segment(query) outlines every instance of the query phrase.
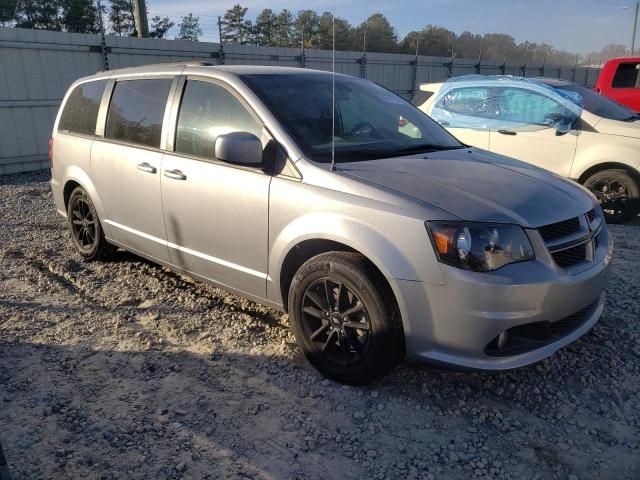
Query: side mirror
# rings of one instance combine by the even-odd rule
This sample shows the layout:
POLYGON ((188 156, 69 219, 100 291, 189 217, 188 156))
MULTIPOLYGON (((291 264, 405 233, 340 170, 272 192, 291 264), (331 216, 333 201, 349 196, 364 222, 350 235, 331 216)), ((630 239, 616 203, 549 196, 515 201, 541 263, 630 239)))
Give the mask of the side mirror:
POLYGON ((214 148, 215 158, 224 161, 236 164, 255 166, 260 166, 263 161, 263 148, 260 139, 255 135, 248 132, 234 132, 220 135, 216 139, 214 148))
POLYGON ((563 135, 571 131, 573 124, 575 120, 560 113, 553 113, 545 115, 544 120, 544 124, 551 128, 555 129, 557 135, 563 135))

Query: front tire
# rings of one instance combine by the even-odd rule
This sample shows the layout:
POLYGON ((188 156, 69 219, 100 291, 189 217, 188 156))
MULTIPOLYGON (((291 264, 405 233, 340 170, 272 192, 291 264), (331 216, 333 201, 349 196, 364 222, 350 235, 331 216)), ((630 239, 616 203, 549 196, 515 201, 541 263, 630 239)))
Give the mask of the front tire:
POLYGON ((300 267, 290 286, 288 306, 291 326, 298 344, 311 364, 325 376, 337 382, 352 385, 361 385, 369 383, 390 371, 400 361, 403 351, 403 336, 394 314, 393 303, 389 298, 385 303, 385 293, 380 280, 370 265, 362 255, 348 252, 332 252, 313 257, 300 267))
POLYGON ((583 185, 593 193, 598 199, 605 216, 607 223, 623 223, 631 219, 640 213, 640 188, 638 184, 627 171, 620 169, 606 169, 593 174, 584 181, 583 185))
POLYGON ((76 187, 70 195, 67 207, 67 218, 73 241, 79 254, 87 261, 100 260, 108 259, 114 252, 116 248, 107 242, 93 202, 86 191, 81 187, 76 187))

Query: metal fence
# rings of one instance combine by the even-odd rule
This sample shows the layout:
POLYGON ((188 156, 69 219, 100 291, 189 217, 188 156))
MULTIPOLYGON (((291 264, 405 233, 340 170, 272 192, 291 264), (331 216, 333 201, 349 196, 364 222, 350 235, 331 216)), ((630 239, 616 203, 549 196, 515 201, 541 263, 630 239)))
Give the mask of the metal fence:
MULTIPOLYGON (((243 45, 107 36, 104 40, 98 35, 5 28, 0 28, 0 174, 48 168, 47 143, 59 104, 68 86, 76 79, 102 70, 139 65, 196 59, 221 64, 278 65, 330 70, 332 63, 332 51, 248 46, 243 45)), ((443 81, 450 77, 474 73, 561 77, 591 87, 597 79, 599 69, 574 66, 516 66, 464 59, 396 54, 349 52, 336 52, 336 71, 368 79, 381 84, 406 98, 410 98, 420 83, 443 81)))

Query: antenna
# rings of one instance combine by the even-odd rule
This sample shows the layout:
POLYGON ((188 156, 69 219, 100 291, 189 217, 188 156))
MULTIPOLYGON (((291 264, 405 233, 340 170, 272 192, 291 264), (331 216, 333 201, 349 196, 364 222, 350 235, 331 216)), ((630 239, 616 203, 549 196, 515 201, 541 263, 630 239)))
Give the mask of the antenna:
POLYGON ((331 148, 331 164, 330 171, 336 171, 335 156, 335 111, 336 107, 335 96, 335 1, 334 3, 334 8, 332 16, 332 125, 331 148))

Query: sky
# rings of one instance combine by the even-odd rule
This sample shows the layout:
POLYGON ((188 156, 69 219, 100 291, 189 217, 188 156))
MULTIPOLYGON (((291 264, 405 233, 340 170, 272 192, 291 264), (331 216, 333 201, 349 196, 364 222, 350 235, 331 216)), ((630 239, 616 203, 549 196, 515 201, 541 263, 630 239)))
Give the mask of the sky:
MULTIPOLYGON (((370 15, 378 12, 384 14, 396 29, 400 38, 412 30, 419 30, 428 24, 439 25, 459 33, 468 30, 474 33, 504 33, 512 35, 519 42, 526 40, 538 43, 548 43, 559 49, 584 54, 599 50, 607 44, 616 43, 630 46, 632 34, 635 1, 629 0, 407 0, 282 0, 242 0, 230 1, 208 0, 147 0, 149 19, 155 15, 168 16, 178 24, 182 16, 190 12, 199 17, 204 31, 203 41, 218 41, 217 17, 237 3, 249 8, 247 17, 253 19, 263 8, 270 8, 277 12, 285 8, 295 13, 301 9, 311 9, 320 13, 335 10, 336 16, 344 18, 354 25, 360 24, 370 15)), ((175 26, 170 35, 178 33, 175 26)), ((640 43, 640 29, 637 42, 640 43)))

